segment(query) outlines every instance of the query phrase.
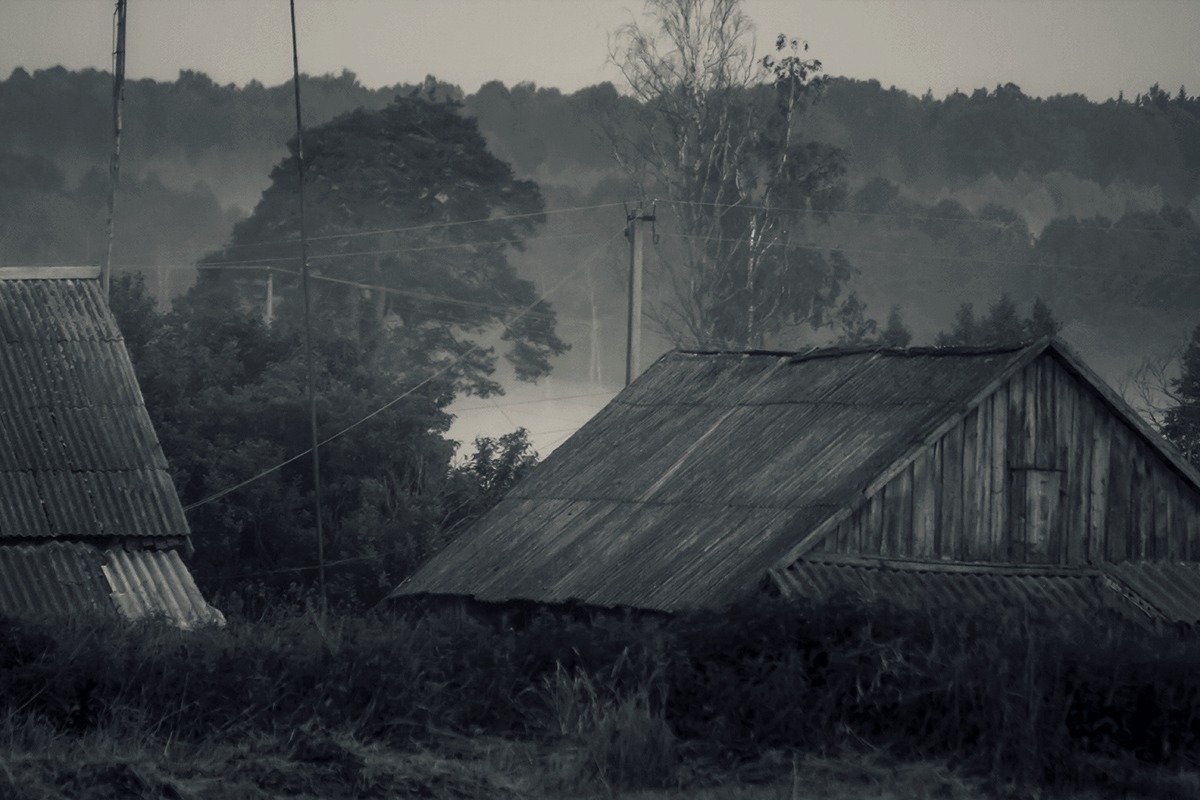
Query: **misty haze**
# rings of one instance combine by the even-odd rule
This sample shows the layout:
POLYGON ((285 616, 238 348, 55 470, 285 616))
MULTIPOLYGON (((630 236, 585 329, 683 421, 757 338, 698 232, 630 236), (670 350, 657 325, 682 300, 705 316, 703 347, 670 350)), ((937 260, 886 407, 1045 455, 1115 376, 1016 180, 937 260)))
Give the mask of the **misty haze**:
POLYGON ((24 798, 528 797, 769 798, 1193 797, 1200 789, 1200 101, 1195 45, 1200 4, 1141 0, 1014 2, 671 0, 505 2, 10 0, 0 11, 0 323, 0 795, 24 798))

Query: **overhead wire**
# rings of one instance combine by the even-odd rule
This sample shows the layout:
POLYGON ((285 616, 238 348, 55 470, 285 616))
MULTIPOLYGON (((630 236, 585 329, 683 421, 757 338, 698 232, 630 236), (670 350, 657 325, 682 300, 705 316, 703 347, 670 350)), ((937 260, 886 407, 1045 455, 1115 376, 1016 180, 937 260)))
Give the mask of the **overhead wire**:
MULTIPOLYGON (((920 213, 873 212, 844 209, 830 209, 787 207, 779 207, 737 203, 723 203, 677 199, 666 199, 657 201, 667 205, 689 205, 719 208, 767 211, 778 213, 803 214, 815 216, 838 216, 904 219, 918 222, 925 221, 941 221, 965 224, 973 224, 1003 229, 1016 227, 1016 223, 1012 221, 982 219, 974 216, 966 217, 920 213)), ((1067 229, 1080 229, 1110 232, 1159 233, 1190 233, 1178 228, 1145 228, 1135 227, 1090 225, 1077 221, 1067 229)))
MULTIPOLYGON (((310 255, 309 260, 387 255, 503 244, 527 244, 532 242, 586 237, 591 234, 585 232, 571 233, 539 236, 533 240, 526 237, 451 243, 357 251, 337 252, 310 255)), ((223 267, 246 267, 299 260, 299 256, 272 256, 270 257, 217 261, 202 261, 197 263, 196 267, 212 268, 223 267)))
MULTIPOLYGON (((317 447, 323 446, 341 437, 392 407, 424 386, 444 375, 472 354, 483 349, 483 344, 477 343, 465 351, 454 357, 441 368, 369 413, 318 442, 317 447)), ((535 301, 502 325, 507 329, 528 312, 544 301, 578 273, 585 268, 608 247, 610 243, 623 234, 623 229, 600 243, 592 253, 545 292, 541 293, 535 301)), ((306 456, 311 452, 309 448, 269 467, 242 481, 205 497, 184 507, 188 511, 215 501, 271 474, 306 456)))
MULTIPOLYGON (((848 248, 835 243, 805 242, 773 242, 765 247, 776 248, 827 251, 917 259, 929 259, 955 262, 1034 267, 1041 269, 1118 274, 1140 274, 1146 277, 1166 276, 1171 277, 1200 278, 1200 271, 1187 273, 1158 271, 1142 273, 1132 273, 1128 270, 1119 268, 1099 268, 1068 265, 1051 262, 1039 262, 1003 259, 982 258, 964 255, 949 255, 930 253, 907 253, 899 251, 856 248, 848 248)), ((713 237, 691 234, 663 233, 659 235, 673 238, 728 242, 742 242, 745 240, 732 237, 713 237)))
MULTIPOLYGON (((469 220, 460 220, 387 228, 355 231, 310 237, 308 241, 322 241, 410 232, 540 217, 623 206, 622 200, 590 205, 558 208, 526 213, 501 215, 469 220)), ((296 238, 270 241, 251 242, 227 245, 224 249, 271 246, 285 244, 293 244, 300 241, 296 238)))

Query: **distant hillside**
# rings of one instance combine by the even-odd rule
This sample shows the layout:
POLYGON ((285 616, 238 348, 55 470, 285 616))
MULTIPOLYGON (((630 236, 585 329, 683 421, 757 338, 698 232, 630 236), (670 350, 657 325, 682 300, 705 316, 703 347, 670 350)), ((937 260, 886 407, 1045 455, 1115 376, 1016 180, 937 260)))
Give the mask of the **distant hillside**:
MULTIPOLYGON (((846 148, 850 191, 845 208, 805 234, 818 246, 842 248, 858 270, 853 287, 877 318, 898 304, 919 341, 948 326, 960 302, 985 306, 1006 290, 1021 304, 1043 295, 1067 324, 1066 331, 1113 376, 1140 353, 1167 345, 1200 317, 1200 234, 1200 98, 1153 87, 1135 98, 1095 103, 1077 95, 1031 99, 1012 84, 942 97, 920 97, 870 81, 835 78, 805 120, 805 136, 846 148)), ((184 71, 174 83, 140 79, 128 85, 117 263, 128 267, 183 266, 223 243, 233 222, 252 207, 292 133, 291 85, 218 85, 202 73, 184 71)), ((103 179, 108 155, 110 76, 101 71, 56 68, 29 73, 19 69, 0 83, 0 261, 96 261, 102 240, 103 179)), ((453 86, 437 85, 436 96, 462 100, 464 112, 477 117, 493 151, 540 184, 551 208, 628 199, 600 127, 632 102, 607 83, 572 92, 492 81, 468 96, 453 86)), ((614 256, 583 286, 569 286, 556 297, 565 336, 576 345, 560 366, 566 380, 594 374, 589 319, 599 318, 602 374, 618 373, 623 300, 620 257, 614 256)), ((620 208, 551 218, 519 266, 542 285, 583 255, 575 241, 555 240, 556 234, 618 231, 623 218, 620 208)), ((315 125, 360 106, 381 107, 396 95, 420 90, 404 84, 370 90, 345 73, 303 78, 306 123, 315 125)), ((163 301, 191 280, 188 271, 159 271, 155 285, 163 301)), ((648 260, 672 257, 666 237, 648 260)), ((670 211, 662 209, 662 227, 670 226, 670 211)))

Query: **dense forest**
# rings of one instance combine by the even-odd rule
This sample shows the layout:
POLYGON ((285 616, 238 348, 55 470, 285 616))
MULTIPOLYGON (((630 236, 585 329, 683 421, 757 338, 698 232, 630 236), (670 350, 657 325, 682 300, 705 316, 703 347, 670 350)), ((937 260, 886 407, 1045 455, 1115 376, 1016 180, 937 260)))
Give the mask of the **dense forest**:
MULTIPOLYGON (((1025 307, 1039 297, 1051 305, 1069 338, 1115 382, 1143 353, 1178 343, 1193 323, 1200 249, 1200 98, 1154 86, 1136 97, 1094 102, 1078 95, 1034 98, 1012 84, 937 97, 913 95, 872 81, 832 78, 802 120, 804 136, 840 148, 845 156, 845 194, 803 231, 804 248, 840 248, 854 276, 845 285, 880 319, 895 305, 918 341, 931 341, 966 301, 982 308, 1006 293, 1025 307)), ((186 71, 173 83, 142 79, 128 84, 123 183, 115 261, 120 269, 148 269, 147 282, 161 306, 193 281, 193 261, 224 244, 234 225, 255 205, 291 133, 290 85, 218 85, 201 73, 186 71)), ((0 86, 0 170, 6 192, 0 203, 0 259, 5 263, 97 261, 100 252, 111 77, 103 71, 54 68, 31 73, 17 69, 0 86)), ((370 90, 346 72, 303 80, 307 121, 317 126, 355 108, 376 109, 419 90, 461 104, 460 113, 476 118, 492 152, 539 185, 549 210, 638 199, 627 177, 616 168, 607 128, 635 113, 637 101, 605 83, 571 93, 525 84, 488 83, 472 94, 427 79, 425 88, 396 85, 370 90)), ((589 271, 586 286, 570 286, 557 296, 562 334, 575 347, 556 364, 561 374, 581 378, 617 375, 620 367, 621 255, 618 249, 589 271)), ((618 231, 624 220, 620 207, 549 216, 540 233, 514 260, 520 272, 542 289, 584 254, 577 233, 618 231)), ((647 267, 672 259, 672 208, 659 208, 660 241, 647 267)), ((837 338, 833 327, 804 337, 837 338)), ((651 349, 670 344, 651 338, 651 349)))

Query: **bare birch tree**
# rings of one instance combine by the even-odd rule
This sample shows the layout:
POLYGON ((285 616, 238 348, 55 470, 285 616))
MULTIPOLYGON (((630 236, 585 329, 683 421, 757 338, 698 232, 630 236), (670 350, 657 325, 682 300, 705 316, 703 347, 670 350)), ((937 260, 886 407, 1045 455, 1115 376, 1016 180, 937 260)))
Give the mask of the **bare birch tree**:
POLYGON ((649 313, 665 335, 679 344, 725 347, 759 347, 784 338, 797 327, 823 325, 852 269, 840 251, 827 252, 804 241, 804 228, 843 193, 844 155, 835 148, 802 140, 798 124, 821 85, 821 62, 807 57, 807 43, 779 35, 771 55, 756 56, 753 29, 738 0, 647 0, 647 20, 624 25, 613 37, 611 55, 641 106, 633 119, 623 119, 608 128, 616 157, 644 198, 659 198, 664 236, 649 313))

